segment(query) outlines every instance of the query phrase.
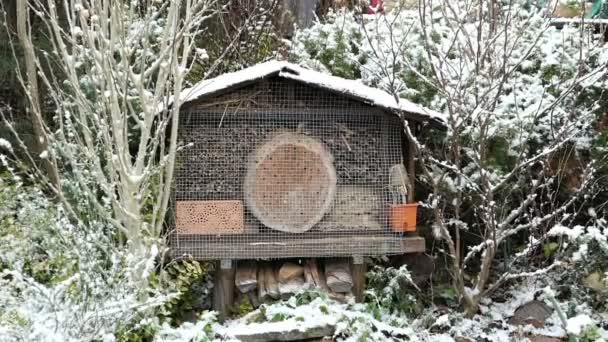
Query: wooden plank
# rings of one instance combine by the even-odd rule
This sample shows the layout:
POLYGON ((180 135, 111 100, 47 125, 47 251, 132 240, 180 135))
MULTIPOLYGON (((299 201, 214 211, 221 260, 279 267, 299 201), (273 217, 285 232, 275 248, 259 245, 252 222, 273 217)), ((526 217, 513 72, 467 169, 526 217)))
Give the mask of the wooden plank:
POLYGON ((257 271, 257 265, 255 261, 239 261, 237 267, 236 266, 235 284, 241 293, 246 293, 254 289, 258 286, 257 271))
POLYGON ((365 235, 337 238, 333 237, 321 238, 296 238, 281 240, 274 240, 262 238, 252 238, 232 239, 228 237, 220 237, 213 239, 190 239, 182 237, 177 241, 171 242, 173 257, 178 258, 187 256, 199 260, 235 259, 272 258, 339 257, 339 256, 350 257, 354 254, 362 256, 389 255, 424 252, 425 248, 425 239, 418 236, 404 236, 396 234, 385 234, 383 235, 365 235))
MULTIPOLYGON (((416 152, 414 144, 412 141, 408 141, 408 150, 407 157, 408 155, 407 167, 407 171, 410 185, 410 189, 408 189, 408 203, 412 203, 415 202, 415 182, 416 178, 415 169, 415 156, 416 152)), ((410 130, 412 134, 415 134, 415 123, 411 120, 407 123, 409 123, 410 130)))
POLYGON ((324 273, 319 270, 318 264, 315 259, 308 259, 305 263, 305 277, 307 282, 316 288, 320 289, 324 291, 329 292, 329 288, 327 286, 324 273))
POLYGON ((264 266, 265 276, 264 274, 265 287, 267 294, 270 298, 277 299, 280 297, 279 287, 275 272, 272 266, 269 264, 264 266))
POLYGON ((268 293, 266 287, 265 266, 264 264, 259 264, 258 267, 257 280, 258 284, 257 289, 258 287, 258 297, 260 302, 264 302, 268 297, 268 293))
POLYGON ((360 303, 363 302, 364 293, 365 289, 365 276, 367 269, 367 265, 363 262, 358 263, 355 259, 351 266, 352 270, 353 286, 353 292, 356 301, 360 303))
POLYGON ((233 304, 234 300, 234 292, 235 270, 234 263, 230 260, 222 260, 216 264, 216 270, 213 301, 213 309, 217 311, 219 320, 221 321, 227 318, 229 314, 230 308, 233 304))

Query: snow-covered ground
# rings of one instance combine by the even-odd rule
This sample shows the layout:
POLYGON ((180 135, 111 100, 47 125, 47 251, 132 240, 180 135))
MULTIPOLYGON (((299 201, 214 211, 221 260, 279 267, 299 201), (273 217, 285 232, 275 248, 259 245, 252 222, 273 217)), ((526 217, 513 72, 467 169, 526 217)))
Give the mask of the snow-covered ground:
MULTIPOLYGON (((555 301, 560 306, 557 311, 550 297, 555 294, 545 286, 545 282, 530 280, 515 286, 503 294, 500 301, 486 300, 482 306, 480 313, 471 318, 467 318, 461 313, 446 307, 432 306, 427 308, 417 317, 373 312, 364 304, 355 303, 352 299, 345 303, 337 302, 320 293, 301 293, 292 297, 288 300, 263 306, 241 318, 227 321, 222 324, 213 324, 207 337, 217 341, 253 341, 286 340, 296 337, 320 338, 320 336, 328 336, 338 341, 431 341, 435 342, 464 341, 487 341, 500 342, 523 341, 566 341, 570 336, 570 341, 608 341, 608 331, 600 326, 608 321, 606 314, 595 313, 590 307, 584 304, 575 305, 567 301, 555 301), (513 317, 517 309, 532 301, 545 305, 553 312, 542 323, 538 323, 530 317, 530 324, 518 325, 513 322, 513 317), (560 317, 560 311, 569 313, 572 317, 568 319, 565 326, 560 317)), ((201 323, 184 326, 179 330, 201 331, 201 323)), ((188 333, 176 336, 194 336, 188 333)))

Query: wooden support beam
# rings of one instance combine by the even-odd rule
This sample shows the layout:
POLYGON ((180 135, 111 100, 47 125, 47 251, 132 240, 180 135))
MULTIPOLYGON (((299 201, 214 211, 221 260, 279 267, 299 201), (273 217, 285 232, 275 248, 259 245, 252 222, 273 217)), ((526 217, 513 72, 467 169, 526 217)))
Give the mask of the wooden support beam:
POLYGON ((219 320, 222 321, 227 318, 230 312, 230 308, 234 302, 235 276, 235 266, 232 260, 222 260, 217 263, 215 277, 213 304, 213 309, 217 311, 219 320))
POLYGON ((204 260, 224 258, 237 259, 272 258, 342 257, 350 257, 355 253, 362 255, 368 255, 369 251, 373 251, 373 255, 393 255, 420 252, 425 250, 424 238, 417 236, 404 236, 397 234, 343 234, 339 236, 333 236, 329 233, 324 237, 304 234, 281 239, 265 237, 260 234, 255 235, 225 236, 210 238, 206 236, 202 239, 195 236, 182 236, 174 235, 171 243, 173 255, 178 258, 184 255, 190 256, 198 260, 204 260))
MULTIPOLYGON (((410 182, 410 189, 408 189, 408 203, 412 203, 415 202, 415 182, 416 178, 415 169, 415 156, 416 152, 413 141, 408 141, 408 152, 407 154, 408 158, 406 168, 407 166, 407 171, 410 182)), ((415 135, 415 123, 411 119, 408 123, 411 133, 415 135)))
POLYGON ((259 286, 257 277, 258 269, 256 261, 246 260, 248 261, 240 261, 237 263, 235 279, 235 284, 238 289, 241 293, 246 293, 254 289, 259 286))
POLYGON ((365 287, 365 277, 367 266, 364 261, 363 257, 358 256, 354 256, 352 262, 351 266, 351 270, 353 281, 353 293, 355 297, 356 302, 363 302, 365 287))

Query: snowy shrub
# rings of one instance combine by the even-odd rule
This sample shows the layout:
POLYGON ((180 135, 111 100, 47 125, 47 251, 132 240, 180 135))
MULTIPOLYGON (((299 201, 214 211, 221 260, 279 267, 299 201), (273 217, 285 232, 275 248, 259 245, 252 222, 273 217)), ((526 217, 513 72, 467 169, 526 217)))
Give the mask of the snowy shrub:
POLYGON ((404 314, 412 316, 419 313, 422 309, 416 298, 416 293, 419 289, 412 280, 410 273, 405 265, 397 269, 392 267, 384 268, 376 265, 373 270, 367 273, 367 289, 365 293, 365 301, 369 311, 378 319, 388 314, 404 314))
POLYGON ((182 342, 187 341, 200 342, 204 342, 213 340, 214 334, 214 330, 216 323, 216 313, 206 312, 202 316, 198 317, 197 321, 193 323, 187 322, 176 328, 164 323, 158 330, 153 341, 164 342, 182 342))
POLYGON ((360 26, 352 12, 331 12, 325 17, 326 22, 320 23, 309 29, 297 31, 292 43, 292 59, 308 67, 349 79, 356 79, 361 78, 362 71, 360 65, 365 62, 365 56, 360 49, 364 41, 364 37, 360 26))
POLYGON ((218 15, 209 18, 204 31, 197 40, 196 45, 202 52, 195 61, 192 69, 187 78, 189 83, 193 84, 203 79, 216 76, 223 73, 235 71, 254 64, 265 61, 277 55, 278 51, 283 43, 281 40, 283 31, 284 17, 289 13, 281 2, 270 0, 262 0, 253 2, 236 1, 228 3, 214 3, 219 7, 223 7, 218 15))
POLYGON ((601 115, 607 81, 608 50, 600 38, 589 30, 566 26, 560 30, 551 24, 543 11, 531 8, 529 2, 516 0, 497 3, 499 15, 493 16, 483 2, 475 0, 446 2, 421 1, 419 11, 397 10, 388 14, 358 18, 349 13, 342 13, 296 35, 292 59, 306 65, 340 74, 333 65, 347 65, 349 72, 342 75, 361 79, 364 83, 382 88, 394 95, 421 103, 446 114, 447 132, 437 142, 417 133, 418 128, 407 125, 404 133, 414 146, 418 157, 419 174, 430 193, 423 205, 430 213, 433 236, 442 243, 440 250, 448 256, 451 277, 460 300, 471 314, 477 311, 481 299, 507 281, 520 277, 538 275, 561 265, 559 261, 549 264, 523 263, 535 250, 528 249, 511 260, 505 259, 510 271, 499 275, 492 272, 495 259, 500 258, 506 245, 519 242, 522 235, 541 241, 546 240, 545 233, 553 224, 574 225, 586 203, 581 199, 600 195, 595 178, 602 160, 595 151, 596 129, 596 118, 601 115), (340 47, 340 52, 326 58, 313 49, 317 46, 340 47), (342 36, 353 37, 356 44, 349 46, 340 45, 342 36))
POLYGON ((161 315, 171 318, 172 321, 177 323, 186 321, 193 312, 198 312, 210 308, 210 298, 213 285, 211 277, 212 263, 200 263, 195 260, 186 260, 178 261, 176 260, 165 266, 162 273, 151 275, 151 283, 180 294, 167 301, 161 308, 161 315))
POLYGON ((592 218, 587 226, 577 225, 571 228, 560 225, 554 226, 548 233, 548 239, 557 245, 562 259, 572 265, 561 279, 569 284, 575 284, 568 288, 569 295, 574 301, 592 303, 599 310, 608 314, 608 276, 605 272, 608 267, 608 224, 605 218, 597 218, 592 211, 592 218))
POLYGON ((148 252, 148 258, 134 261, 132 254, 125 247, 117 247, 114 240, 117 234, 113 227, 91 221, 87 224, 70 221, 61 205, 50 202, 37 188, 0 178, 0 276, 0 340, 55 341, 98 340, 111 337, 120 327, 155 313, 154 309, 173 296, 155 288, 142 286, 141 280, 153 272, 158 251, 154 244, 148 252))

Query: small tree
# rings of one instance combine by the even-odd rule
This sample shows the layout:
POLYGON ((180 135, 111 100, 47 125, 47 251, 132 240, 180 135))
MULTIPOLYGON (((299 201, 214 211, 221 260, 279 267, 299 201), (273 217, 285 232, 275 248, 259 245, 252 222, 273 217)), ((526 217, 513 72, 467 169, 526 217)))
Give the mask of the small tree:
MULTIPOLYGON (((584 87, 605 76, 605 65, 593 66, 589 59, 595 52, 588 32, 566 27, 561 33, 551 26, 549 18, 542 18, 536 10, 529 11, 521 1, 502 2, 497 13, 495 5, 484 7, 481 1, 460 2, 442 1, 438 4, 422 1, 419 8, 419 21, 412 23, 418 29, 423 52, 422 61, 428 68, 425 74, 415 70, 407 58, 411 54, 400 50, 411 48, 402 40, 391 42, 404 67, 418 74, 420 80, 435 88, 447 118, 448 133, 438 149, 432 150, 416 139, 413 126, 406 128, 406 134, 415 147, 423 172, 422 176, 432 190, 426 205, 433 213, 432 234, 445 245, 444 253, 449 257, 448 269, 467 313, 476 314, 481 299, 507 280, 519 277, 538 275, 560 265, 558 261, 543 268, 518 270, 506 266, 500 276, 493 276, 491 270, 500 251, 511 238, 522 232, 530 236, 530 243, 524 252, 504 258, 503 262, 513 264, 547 239, 546 232, 553 224, 571 224, 578 203, 593 189, 594 162, 581 166, 568 198, 560 198, 560 184, 565 181, 564 172, 569 155, 577 155, 588 139, 595 116, 595 104, 581 102, 584 87), (476 246, 464 246, 462 234, 474 235, 480 242, 476 246)), ((395 70, 394 64, 384 70, 395 70)), ((397 88, 392 87, 394 95, 398 95, 397 88)))
POLYGON ((197 55, 194 40, 204 29, 204 21, 214 14, 213 0, 161 1, 144 1, 128 2, 104 0, 70 1, 59 4, 54 1, 30 0, 21 5, 19 39, 27 48, 26 79, 20 79, 31 105, 34 122, 39 123, 40 137, 49 137, 45 151, 37 151, 41 158, 61 166, 57 181, 37 169, 37 174, 52 190, 67 209, 73 219, 85 224, 89 220, 103 220, 117 228, 121 233, 119 239, 128 245, 134 255, 146 255, 148 248, 160 235, 168 208, 175 156, 178 149, 177 130, 180 106, 184 97, 184 79, 197 55), (31 13, 39 19, 51 41, 50 53, 35 51, 30 30, 24 27, 31 13), (36 88, 36 73, 54 106, 57 129, 51 130, 44 125, 36 88))
POLYGON ((471 314, 477 311, 480 300, 507 280, 542 273, 561 264, 554 263, 543 268, 513 267, 547 240, 546 231, 554 224, 568 224, 576 219, 577 208, 597 192, 594 176, 599 160, 587 152, 594 138, 594 123, 605 88, 607 51, 585 26, 555 28, 541 10, 530 7, 525 1, 487 2, 472 0, 453 2, 441 1, 422 1, 409 9, 401 7, 386 14, 355 18, 349 13, 339 13, 313 28, 296 33, 293 59, 310 66, 353 77, 360 77, 365 83, 384 88, 398 98, 407 98, 445 113, 447 130, 443 136, 422 136, 415 123, 406 121, 405 134, 410 141, 418 161, 419 180, 431 191, 423 206, 431 210, 433 235, 441 242, 440 249, 448 258, 448 271, 467 311, 471 314), (530 244, 525 251, 516 255, 508 255, 507 245, 514 237, 529 237, 530 244), (333 48, 331 57, 316 49, 318 42, 333 48), (504 252, 502 274, 491 272, 504 252))

